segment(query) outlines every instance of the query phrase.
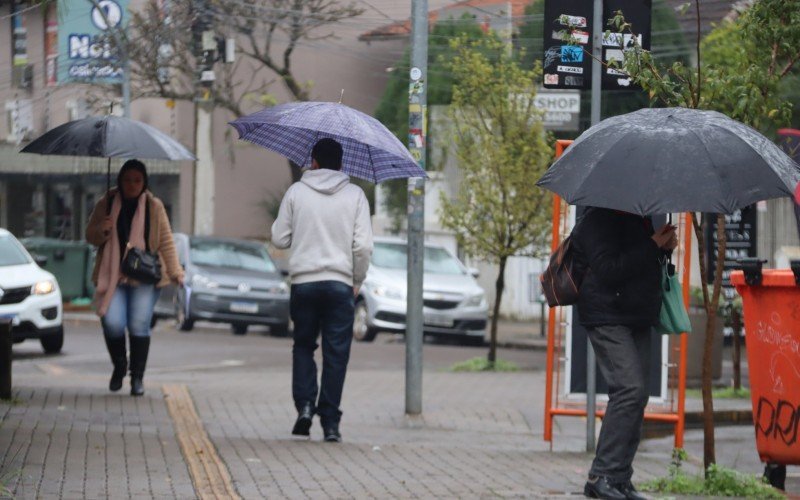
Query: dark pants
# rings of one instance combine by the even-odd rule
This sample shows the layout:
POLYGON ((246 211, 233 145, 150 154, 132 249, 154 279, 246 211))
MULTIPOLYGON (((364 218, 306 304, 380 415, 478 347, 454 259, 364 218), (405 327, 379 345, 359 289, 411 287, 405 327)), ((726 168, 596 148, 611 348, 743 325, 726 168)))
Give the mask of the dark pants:
POLYGON ((630 480, 633 473, 632 463, 639 444, 644 413, 649 397, 649 360, 652 327, 635 328, 619 325, 595 327, 589 330, 589 337, 596 354, 596 358, 601 372, 608 384, 608 393, 609 399, 598 442, 596 454, 589 475, 594 476, 604 476, 612 482, 622 482, 630 480))
POLYGON ((354 314, 354 302, 353 287, 339 281, 321 281, 291 286, 290 312, 294 325, 293 368, 293 377, 292 388, 295 405, 298 410, 307 403, 316 404, 316 411, 320 416, 323 425, 338 423, 341 417, 340 405, 352 338, 354 314), (317 369, 314 356, 320 332, 322 337, 322 349, 323 365, 320 390, 317 384, 317 369))

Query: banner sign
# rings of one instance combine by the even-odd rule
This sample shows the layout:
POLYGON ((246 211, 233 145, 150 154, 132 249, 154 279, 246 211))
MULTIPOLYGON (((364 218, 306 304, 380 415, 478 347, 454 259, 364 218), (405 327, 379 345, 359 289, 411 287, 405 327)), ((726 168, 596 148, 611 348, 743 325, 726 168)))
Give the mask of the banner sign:
MULTIPOLYGON (((592 35, 595 21, 593 17, 593 2, 584 0, 546 0, 544 18, 544 44, 543 73, 544 87, 548 89, 564 89, 587 90, 591 89, 593 44, 592 35)), ((618 66, 622 66, 625 51, 633 46, 635 40, 646 50, 650 50, 651 26, 651 0, 604 0, 603 10, 602 27, 603 32, 613 29, 607 24, 617 11, 622 11, 627 22, 632 24, 633 34, 611 33, 604 34, 601 51, 602 63, 602 90, 619 90, 634 89, 630 80, 620 68, 611 67, 616 62, 618 66)))
POLYGON ((108 39, 110 29, 121 29, 128 21, 128 0, 58 0, 58 9, 61 21, 59 27, 58 84, 77 82, 108 83, 121 83, 123 78, 123 68, 108 39))

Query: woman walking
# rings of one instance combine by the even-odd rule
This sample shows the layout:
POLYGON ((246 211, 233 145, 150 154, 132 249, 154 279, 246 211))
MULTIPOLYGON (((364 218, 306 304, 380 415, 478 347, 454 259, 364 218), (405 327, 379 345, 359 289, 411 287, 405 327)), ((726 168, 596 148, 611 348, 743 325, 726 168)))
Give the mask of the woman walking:
POLYGON ((173 282, 183 285, 183 270, 178 261, 169 221, 163 203, 148 190, 148 178, 145 165, 139 160, 128 160, 121 168, 117 178, 117 187, 110 189, 94 208, 86 229, 86 240, 98 248, 92 279, 96 287, 94 302, 97 313, 101 320, 105 341, 114 367, 109 386, 110 391, 118 391, 121 387, 128 365, 125 334, 126 328, 129 334, 130 358, 131 396, 140 396, 144 394, 143 378, 150 345, 150 328, 153 311, 161 287, 173 282), (123 263, 128 253, 135 250, 157 253, 161 268, 160 280, 155 273, 152 279, 135 280, 123 273, 123 263))

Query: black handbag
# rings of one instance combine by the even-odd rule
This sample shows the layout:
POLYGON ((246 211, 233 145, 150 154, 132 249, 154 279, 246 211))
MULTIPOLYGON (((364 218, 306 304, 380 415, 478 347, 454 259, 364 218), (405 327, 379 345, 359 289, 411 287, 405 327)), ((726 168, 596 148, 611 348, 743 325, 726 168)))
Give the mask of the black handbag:
POLYGON ((159 257, 157 253, 151 252, 134 247, 129 247, 121 267, 122 273, 128 277, 145 284, 155 284, 161 281, 162 277, 161 265, 159 257))
POLYGON ((144 284, 156 284, 161 281, 162 277, 161 265, 159 255, 155 252, 150 252, 149 245, 149 204, 147 202, 145 220, 145 250, 133 247, 128 242, 128 250, 121 264, 121 271, 128 277, 144 284))

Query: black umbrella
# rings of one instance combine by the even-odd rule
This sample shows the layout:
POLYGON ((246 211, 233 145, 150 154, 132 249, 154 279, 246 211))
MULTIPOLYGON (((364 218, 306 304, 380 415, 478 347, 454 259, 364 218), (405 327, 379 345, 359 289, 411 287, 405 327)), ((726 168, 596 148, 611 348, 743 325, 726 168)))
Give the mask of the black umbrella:
POLYGON ((800 180, 800 167, 778 147, 757 131, 718 112, 679 108, 643 109, 642 110, 606 119, 583 133, 536 183, 558 194, 571 204, 617 209, 642 215, 662 213, 687 212, 729 213, 759 201, 792 195, 800 180))
POLYGON ((195 156, 181 144, 156 128, 141 122, 125 118, 109 115, 101 117, 90 117, 66 123, 48 131, 33 141, 19 152, 26 153, 36 153, 44 155, 57 155, 99 157, 109 158, 107 184, 110 188, 110 158, 136 158, 174 160, 196 160, 195 156))

